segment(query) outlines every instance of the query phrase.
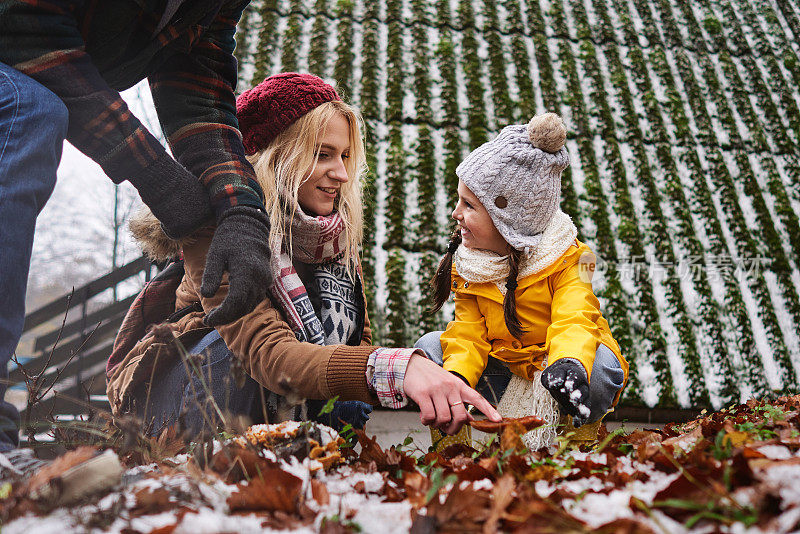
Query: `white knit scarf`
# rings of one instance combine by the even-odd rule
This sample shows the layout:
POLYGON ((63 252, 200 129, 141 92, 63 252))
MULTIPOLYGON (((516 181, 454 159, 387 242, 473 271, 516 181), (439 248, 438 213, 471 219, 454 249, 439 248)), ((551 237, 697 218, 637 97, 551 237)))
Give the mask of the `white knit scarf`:
MULTIPOLYGON (((558 209, 544 231, 540 243, 528 254, 522 257, 517 278, 519 280, 536 273, 553 264, 570 246, 574 244, 577 236, 577 229, 569 215, 558 209)), ((502 256, 496 253, 484 250, 470 249, 461 244, 454 255, 454 265, 459 275, 471 283, 494 282, 504 296, 506 292, 505 283, 509 273, 508 256, 502 256)))
POLYGON ((541 382, 542 371, 536 371, 532 380, 528 380, 515 374, 512 377, 498 404, 497 409, 501 416, 507 418, 516 418, 534 415, 540 417, 546 424, 529 432, 522 436, 522 440, 529 451, 534 451, 552 444, 558 435, 557 426, 561 417, 559 406, 557 402, 541 382))

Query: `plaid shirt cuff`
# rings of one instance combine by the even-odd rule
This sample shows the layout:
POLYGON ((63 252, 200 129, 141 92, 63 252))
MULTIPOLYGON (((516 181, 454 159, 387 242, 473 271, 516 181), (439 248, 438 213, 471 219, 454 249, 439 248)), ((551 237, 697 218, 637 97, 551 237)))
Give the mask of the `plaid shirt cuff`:
POLYGON ((367 365, 367 382, 375 392, 382 406, 395 409, 402 408, 408 404, 408 399, 404 392, 403 384, 407 366, 412 355, 418 351, 417 349, 405 348, 379 348, 370 354, 367 365))

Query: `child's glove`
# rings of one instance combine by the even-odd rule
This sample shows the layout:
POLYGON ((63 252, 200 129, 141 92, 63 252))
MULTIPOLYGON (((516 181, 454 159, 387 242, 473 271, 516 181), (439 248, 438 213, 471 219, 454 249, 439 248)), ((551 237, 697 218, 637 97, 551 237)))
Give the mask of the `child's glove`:
POLYGON ((571 358, 558 360, 545 368, 541 375, 541 380, 543 385, 560 405, 562 411, 572 416, 573 424, 576 428, 588 422, 591 413, 589 397, 589 385, 585 369, 580 363, 571 358))

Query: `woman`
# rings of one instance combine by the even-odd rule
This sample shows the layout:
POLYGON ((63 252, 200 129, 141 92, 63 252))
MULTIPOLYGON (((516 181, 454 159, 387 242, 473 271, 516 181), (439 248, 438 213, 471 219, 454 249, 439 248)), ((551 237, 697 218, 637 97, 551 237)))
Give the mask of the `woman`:
MULTIPOLYGON (((186 273, 176 293, 176 310, 187 311, 168 326, 195 357, 176 356, 170 334, 164 343, 164 327, 151 331, 118 363, 108 369, 108 391, 114 413, 133 412, 154 423, 153 432, 180 419, 193 431, 216 426, 225 411, 271 422, 284 419, 313 417, 323 403, 301 403, 301 399, 359 401, 397 408, 412 400, 420 406, 422 422, 452 434, 471 418, 463 403, 471 403, 495 421, 500 416, 482 396, 429 360, 419 349, 372 347, 358 253, 362 235, 362 177, 366 168, 360 116, 341 100, 333 87, 314 76, 286 72, 270 77, 238 98, 237 109, 244 145, 266 198, 267 216, 272 227, 265 245, 271 250, 273 279, 268 296, 250 314, 212 330, 204 325, 205 316, 227 296, 227 279, 213 297, 203 297, 204 266, 214 227, 205 228, 181 244, 186 273)), ((175 255, 179 250, 165 247, 165 237, 151 216, 131 224, 133 230, 151 256, 175 255)), ((356 405, 339 402, 334 413, 355 426, 367 415, 356 405)), ((205 278, 216 278, 218 273, 205 273, 205 278)))

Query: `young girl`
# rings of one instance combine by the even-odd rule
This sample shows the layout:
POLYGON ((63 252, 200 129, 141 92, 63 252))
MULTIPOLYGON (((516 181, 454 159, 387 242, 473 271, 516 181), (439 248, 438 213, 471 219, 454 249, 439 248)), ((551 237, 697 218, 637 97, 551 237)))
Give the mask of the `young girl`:
MULTIPOLYGON (((316 76, 284 72, 270 77, 237 98, 237 115, 251 171, 264 192, 267 213, 251 213, 269 223, 269 233, 248 241, 270 250, 272 279, 233 298, 259 300, 251 313, 215 328, 207 327, 207 317, 229 293, 227 276, 215 295, 204 294, 205 281, 222 277, 222 272, 203 272, 215 227, 207 227, 181 243, 168 240, 151 214, 131 225, 148 255, 160 259, 182 253, 186 272, 176 292, 175 312, 167 326, 152 330, 130 350, 113 353, 107 367, 107 390, 114 414, 132 412, 152 424, 154 432, 181 419, 193 432, 217 424, 220 411, 273 422, 291 418, 314 418, 327 399, 364 402, 338 402, 325 422, 338 428, 340 418, 358 428, 365 424, 372 403, 399 409, 411 399, 422 408, 424 422, 454 433, 469 419, 462 404, 469 401, 492 418, 499 419, 497 412, 476 392, 425 358, 421 350, 372 346, 358 252, 362 234, 361 180, 366 166, 359 113, 341 100, 334 88, 316 76), (191 354, 200 358, 181 357, 171 344, 172 333, 191 354), (187 361, 196 363, 204 378, 187 371, 187 361)), ((153 302, 134 303, 128 315, 135 317, 153 302)))
POLYGON ((528 125, 508 125, 495 139, 477 148, 458 167, 458 203, 452 215, 458 224, 432 283, 434 310, 439 310, 453 290, 455 294, 455 317, 444 332, 427 333, 415 346, 424 349, 430 358, 490 398, 501 399, 497 410, 504 416, 540 415, 549 423, 543 431, 529 433, 525 438, 530 450, 546 445, 553 439, 560 412, 571 416, 574 427, 599 420, 619 398, 628 369, 592 289, 591 280, 595 257, 587 246, 576 239, 577 231, 569 216, 559 209, 562 171, 569 165, 565 128, 559 116, 549 113, 534 117, 528 125))

